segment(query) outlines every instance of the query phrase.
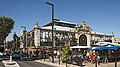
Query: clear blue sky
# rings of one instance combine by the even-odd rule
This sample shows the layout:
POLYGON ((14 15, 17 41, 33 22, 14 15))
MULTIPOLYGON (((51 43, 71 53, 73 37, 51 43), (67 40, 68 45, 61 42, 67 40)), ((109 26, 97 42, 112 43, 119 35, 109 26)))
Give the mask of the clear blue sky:
POLYGON ((40 26, 42 26, 47 23, 51 21, 51 7, 48 5, 44 3, 47 1, 53 3, 54 3, 55 7, 55 18, 58 18, 65 21, 69 21, 74 23, 81 24, 81 23, 83 20, 87 22, 85 23, 91 27, 93 31, 105 33, 112 34, 110 33, 114 32, 116 37, 120 37, 120 29, 119 31, 120 25, 120 0, 0 0, 0 16, 8 16, 14 19, 15 20, 15 24, 14 28, 11 32, 7 38, 7 40, 12 40, 12 36, 15 31, 18 34, 16 35, 20 35, 21 25, 25 26, 27 29, 29 31, 33 29, 36 22, 38 21, 40 26))

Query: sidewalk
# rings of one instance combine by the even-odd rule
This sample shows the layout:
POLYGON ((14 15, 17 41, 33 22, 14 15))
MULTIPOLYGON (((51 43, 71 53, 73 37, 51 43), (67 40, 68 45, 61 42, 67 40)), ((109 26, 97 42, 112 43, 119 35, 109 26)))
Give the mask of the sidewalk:
MULTIPOLYGON (((49 65, 56 67, 66 67, 66 63, 64 63, 60 62, 60 66, 59 64, 58 60, 59 61, 58 59, 54 59, 54 63, 50 62, 49 63, 49 59, 46 59, 45 62, 43 58, 42 60, 35 60, 35 62, 37 62, 49 65)), ((80 67, 80 66, 69 64, 67 64, 67 67, 80 67)))
MULTIPOLYGON (((49 65, 56 67, 66 67, 66 63, 64 63, 60 62, 60 66, 58 61, 59 60, 55 58, 54 60, 55 62, 54 63, 50 62, 49 63, 49 59, 46 59, 44 62, 44 59, 40 60, 34 60, 37 62, 49 65)), ((102 63, 99 65, 96 66, 98 67, 115 67, 115 62, 110 62, 112 63, 102 63)), ((90 63, 88 62, 89 63, 83 63, 86 65, 82 67, 95 67, 95 64, 90 63)), ((67 64, 67 67, 79 67, 81 66, 71 64, 67 64)), ((117 67, 120 67, 120 61, 118 62, 117 63, 117 67)))

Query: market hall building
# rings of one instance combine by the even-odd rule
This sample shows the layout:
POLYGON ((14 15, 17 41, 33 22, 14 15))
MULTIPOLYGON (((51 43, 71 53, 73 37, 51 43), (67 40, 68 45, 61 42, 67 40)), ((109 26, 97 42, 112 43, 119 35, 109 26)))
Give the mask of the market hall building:
MULTIPOLYGON (((54 35, 53 33, 54 39, 54 44, 55 42, 54 48, 62 48, 66 46, 66 44, 70 46, 71 46, 71 42, 70 42, 73 35, 74 33, 75 35, 76 40, 77 38, 77 44, 75 45, 84 46, 96 46, 94 45, 98 42, 110 41, 108 42, 114 42, 114 33, 110 34, 95 32, 91 30, 93 29, 89 28, 91 27, 87 25, 85 21, 81 21, 83 22, 81 24, 77 24, 69 22, 63 21, 56 19, 58 20, 54 20, 54 35)), ((49 23, 41 27, 38 25, 38 21, 35 25, 34 29, 30 31, 26 31, 26 29, 22 29, 21 31, 20 40, 20 47, 18 48, 23 49, 29 50, 33 49, 46 48, 52 48, 52 22, 49 23)))

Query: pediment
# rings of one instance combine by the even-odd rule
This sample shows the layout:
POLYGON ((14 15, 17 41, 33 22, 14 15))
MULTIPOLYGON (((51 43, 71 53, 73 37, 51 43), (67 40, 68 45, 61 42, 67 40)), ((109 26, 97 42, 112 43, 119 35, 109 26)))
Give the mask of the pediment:
POLYGON ((79 32, 80 31, 90 32, 91 30, 91 28, 90 27, 86 25, 85 21, 82 21, 82 24, 76 26, 76 30, 79 32))

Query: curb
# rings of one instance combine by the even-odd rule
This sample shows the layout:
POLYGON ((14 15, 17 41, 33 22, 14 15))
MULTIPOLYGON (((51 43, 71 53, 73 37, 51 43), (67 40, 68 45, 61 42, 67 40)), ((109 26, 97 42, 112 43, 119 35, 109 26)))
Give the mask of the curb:
POLYGON ((64 65, 60 65, 55 63, 47 62, 46 62, 39 60, 35 60, 35 62, 36 62, 48 65, 56 67, 66 67, 64 65))

